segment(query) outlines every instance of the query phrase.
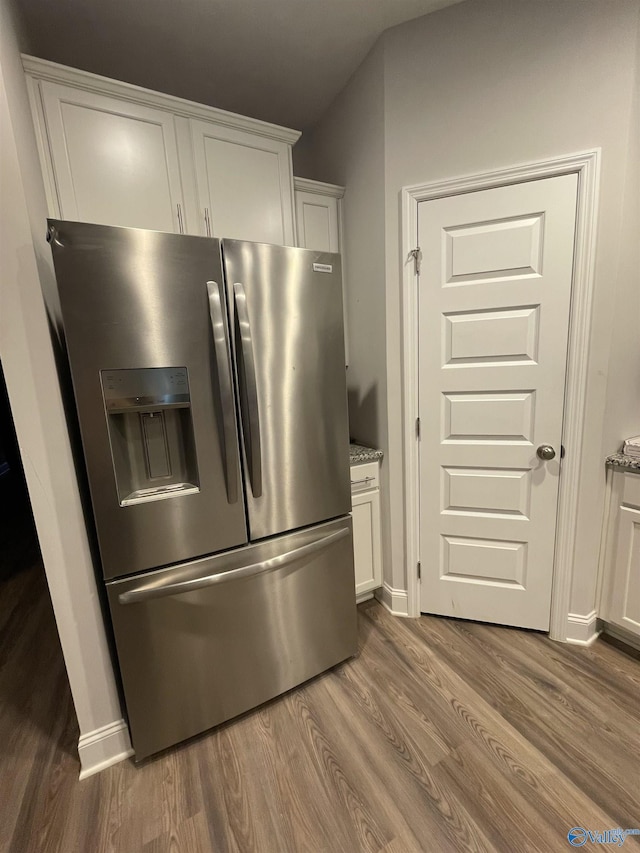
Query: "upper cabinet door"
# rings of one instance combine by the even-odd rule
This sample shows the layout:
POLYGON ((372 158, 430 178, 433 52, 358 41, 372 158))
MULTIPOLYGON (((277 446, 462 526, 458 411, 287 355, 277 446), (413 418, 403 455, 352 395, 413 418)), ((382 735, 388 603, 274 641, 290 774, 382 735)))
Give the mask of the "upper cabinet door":
POLYGON ((295 194, 296 206, 296 218, 298 233, 298 243, 300 247, 338 253, 341 250, 339 236, 338 209, 338 198, 296 190, 295 194))
POLYGON ((345 191, 343 186, 295 177, 294 182, 298 245, 303 248, 342 253, 342 201, 345 191))
POLYGON ((136 227, 178 233, 184 231, 182 190, 173 116, 168 112, 48 81, 40 81, 44 115, 61 218, 71 220, 119 226, 136 227))
POLYGON ((290 145, 282 141, 203 121, 190 120, 201 227, 197 232, 205 235, 284 245, 295 245, 295 236, 293 210, 293 186, 290 145))

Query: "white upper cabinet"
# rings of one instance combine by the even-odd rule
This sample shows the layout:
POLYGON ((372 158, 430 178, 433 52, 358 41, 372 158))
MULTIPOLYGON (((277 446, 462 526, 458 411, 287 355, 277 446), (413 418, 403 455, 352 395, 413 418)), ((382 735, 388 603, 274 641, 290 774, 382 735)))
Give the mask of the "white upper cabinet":
POLYGON ((298 245, 303 248, 334 252, 341 252, 341 200, 344 194, 344 187, 294 177, 296 214, 296 220, 298 235, 298 245))
POLYGON ((201 228, 199 232, 207 236, 222 236, 230 238, 285 245, 295 245, 291 164, 291 146, 283 142, 208 122, 190 120, 201 228))
POLYGON ((102 224, 225 237, 288 245, 296 245, 291 147, 301 134, 295 131, 23 55, 51 216, 102 224))
POLYGON ((43 80, 40 85, 42 104, 51 157, 51 165, 61 218, 103 224, 147 228, 164 231, 180 231, 181 213, 183 206, 181 182, 173 115, 163 111, 43 80))

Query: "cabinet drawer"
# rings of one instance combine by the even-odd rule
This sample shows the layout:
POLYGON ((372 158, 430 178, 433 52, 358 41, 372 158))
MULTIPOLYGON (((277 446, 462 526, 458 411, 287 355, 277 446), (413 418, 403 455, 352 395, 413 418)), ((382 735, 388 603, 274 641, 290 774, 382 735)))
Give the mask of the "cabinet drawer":
POLYGON ((375 489, 379 488, 379 466, 377 461, 367 463, 362 463, 351 466, 350 471, 351 489, 352 495, 365 490, 375 489))

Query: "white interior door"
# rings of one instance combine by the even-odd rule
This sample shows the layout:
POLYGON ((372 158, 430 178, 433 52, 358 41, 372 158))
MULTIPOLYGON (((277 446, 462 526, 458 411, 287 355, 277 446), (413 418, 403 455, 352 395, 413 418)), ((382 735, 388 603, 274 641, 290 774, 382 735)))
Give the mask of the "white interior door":
POLYGON ((418 239, 422 257, 419 285, 419 414, 421 421, 420 468, 420 556, 422 565, 421 612, 548 630, 552 583, 577 192, 577 175, 572 174, 422 202, 418 212, 418 239), (555 451, 554 459, 539 458, 544 444, 555 451))

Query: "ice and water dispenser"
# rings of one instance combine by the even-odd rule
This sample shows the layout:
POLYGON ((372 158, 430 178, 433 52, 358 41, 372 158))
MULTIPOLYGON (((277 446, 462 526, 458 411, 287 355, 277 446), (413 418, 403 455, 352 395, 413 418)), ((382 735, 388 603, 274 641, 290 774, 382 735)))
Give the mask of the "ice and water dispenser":
POLYGON ((112 457, 119 500, 122 506, 200 491, 195 450, 187 369, 183 367, 101 370, 101 380, 108 425, 112 457))

